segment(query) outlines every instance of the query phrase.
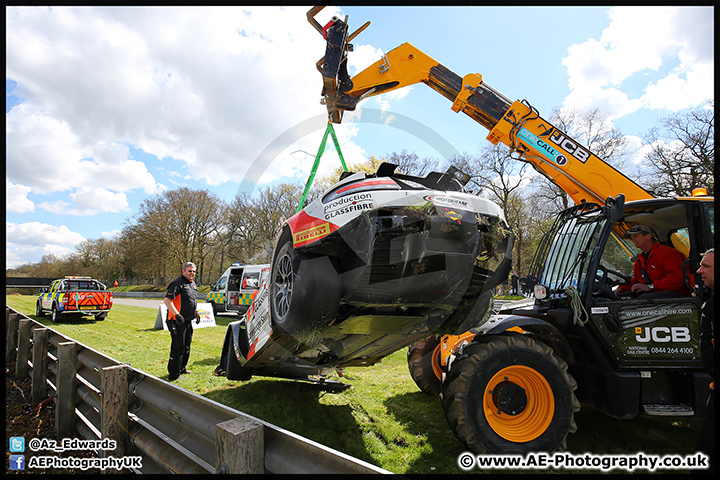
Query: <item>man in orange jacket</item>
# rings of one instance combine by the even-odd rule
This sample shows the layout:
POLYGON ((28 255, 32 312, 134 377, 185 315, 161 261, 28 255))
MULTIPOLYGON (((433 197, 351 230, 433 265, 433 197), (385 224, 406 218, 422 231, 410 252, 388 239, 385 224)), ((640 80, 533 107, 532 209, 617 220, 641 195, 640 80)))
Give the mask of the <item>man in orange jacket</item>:
POLYGON ((668 298, 691 295, 684 282, 682 272, 682 263, 685 259, 684 255, 673 248, 659 243, 655 239, 650 228, 646 225, 636 225, 627 232, 627 234, 635 246, 642 251, 635 262, 630 285, 620 285, 615 288, 615 293, 624 293, 631 292, 638 298, 668 298))

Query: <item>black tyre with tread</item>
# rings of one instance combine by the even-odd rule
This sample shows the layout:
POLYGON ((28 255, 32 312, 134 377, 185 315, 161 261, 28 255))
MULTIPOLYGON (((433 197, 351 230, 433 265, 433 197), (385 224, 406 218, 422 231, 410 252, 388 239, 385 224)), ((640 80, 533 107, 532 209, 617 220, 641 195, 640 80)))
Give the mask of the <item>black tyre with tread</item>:
POLYGON ((234 347, 229 344, 226 355, 226 378, 229 380, 235 380, 246 381, 251 379, 252 375, 252 369, 241 366, 234 353, 234 347))
POLYGON ((421 391, 431 396, 436 397, 442 392, 442 383, 435 373, 432 366, 435 348, 440 344, 440 339, 434 335, 419 341, 409 346, 407 357, 409 371, 412 378, 421 391))
POLYGON ((577 430, 573 414, 581 408, 575 394, 577 383, 567 371, 567 364, 546 345, 529 337, 512 334, 491 336, 485 341, 465 346, 451 362, 442 388, 443 406, 446 418, 455 435, 467 448, 476 453, 524 454, 530 452, 550 452, 566 449, 567 434, 577 430))
POLYGON ((60 311, 59 313, 57 306, 53 304, 51 312, 51 316, 52 322, 56 323, 60 321, 64 316, 60 311))
POLYGON ((294 249, 290 232, 285 230, 278 243, 278 248, 273 259, 270 281, 270 311, 273 327, 291 335, 329 324, 336 317, 341 297, 340 280, 329 258, 323 255, 315 255, 298 252, 294 249))

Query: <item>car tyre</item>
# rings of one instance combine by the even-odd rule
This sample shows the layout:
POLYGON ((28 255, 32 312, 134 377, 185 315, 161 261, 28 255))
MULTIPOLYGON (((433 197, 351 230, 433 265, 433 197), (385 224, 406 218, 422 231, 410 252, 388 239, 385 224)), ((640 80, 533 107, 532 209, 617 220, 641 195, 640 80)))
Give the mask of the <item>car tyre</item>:
POLYGON ((51 318, 53 323, 59 323, 62 319, 64 315, 60 312, 58 310, 57 305, 53 304, 51 312, 51 318))
POLYGON ((41 302, 39 300, 36 304, 36 316, 40 317, 44 317, 46 315, 42 308, 41 302))
POLYGON ((241 366, 234 353, 234 348, 231 343, 228 347, 226 355, 226 378, 229 380, 233 380, 246 381, 251 379, 252 375, 252 369, 241 366))
POLYGON ((270 305, 271 319, 273 327, 292 335, 305 331, 326 326, 335 319, 339 307, 341 291, 339 277, 328 256, 305 254, 294 249, 290 233, 286 231, 281 237, 273 260, 270 279, 270 305))

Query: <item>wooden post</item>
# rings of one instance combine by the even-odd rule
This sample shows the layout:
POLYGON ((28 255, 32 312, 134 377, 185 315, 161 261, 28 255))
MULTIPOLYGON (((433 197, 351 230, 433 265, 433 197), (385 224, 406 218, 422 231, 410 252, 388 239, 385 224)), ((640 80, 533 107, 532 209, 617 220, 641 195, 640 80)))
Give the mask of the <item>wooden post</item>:
POLYGON ((28 376, 29 367, 28 362, 30 359, 30 339, 32 323, 30 319, 23 318, 19 320, 18 339, 17 347, 16 376, 17 380, 21 380, 28 376))
MULTIPOLYGON (((102 450, 102 457, 112 456, 116 458, 124 457, 127 450, 128 438, 128 373, 126 365, 118 365, 102 368, 101 373, 101 390, 102 394, 101 423, 101 439, 108 439, 116 441, 116 450, 102 450)), ((122 470, 109 469, 104 473, 122 473, 122 470)))
POLYGON ((33 332, 33 350, 32 361, 33 365, 32 376, 32 403, 39 403, 47 397, 47 386, 46 382, 48 367, 48 344, 50 331, 46 328, 36 328, 33 332))
POLYGON ((6 362, 9 363, 16 359, 16 353, 18 333, 18 327, 20 315, 18 313, 12 312, 8 309, 6 312, 7 327, 6 338, 6 362))
POLYGON ((264 429, 263 425, 251 419, 238 417, 216 425, 216 470, 231 474, 264 474, 264 429))
POLYGON ((57 391, 56 406, 56 437, 61 438, 75 431, 76 416, 75 411, 77 392, 77 352, 78 348, 76 342, 60 342, 57 348, 57 363, 56 386, 57 391))

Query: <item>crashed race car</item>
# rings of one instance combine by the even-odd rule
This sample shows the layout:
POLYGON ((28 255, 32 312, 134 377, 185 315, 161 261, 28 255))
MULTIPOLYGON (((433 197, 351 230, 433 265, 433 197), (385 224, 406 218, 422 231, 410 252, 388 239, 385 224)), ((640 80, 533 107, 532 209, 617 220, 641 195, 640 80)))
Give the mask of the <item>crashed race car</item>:
POLYGON ((218 372, 231 380, 249 380, 253 375, 312 380, 313 375, 321 379, 348 366, 370 366, 393 352, 436 333, 462 333, 480 325, 492 309, 492 289, 507 278, 511 267, 512 238, 498 205, 464 190, 469 177, 452 166, 446 173, 431 172, 425 178, 396 173, 396 165, 383 163, 374 174, 345 172, 335 185, 285 222, 277 236, 268 279, 260 287, 243 319, 228 325, 218 372))

